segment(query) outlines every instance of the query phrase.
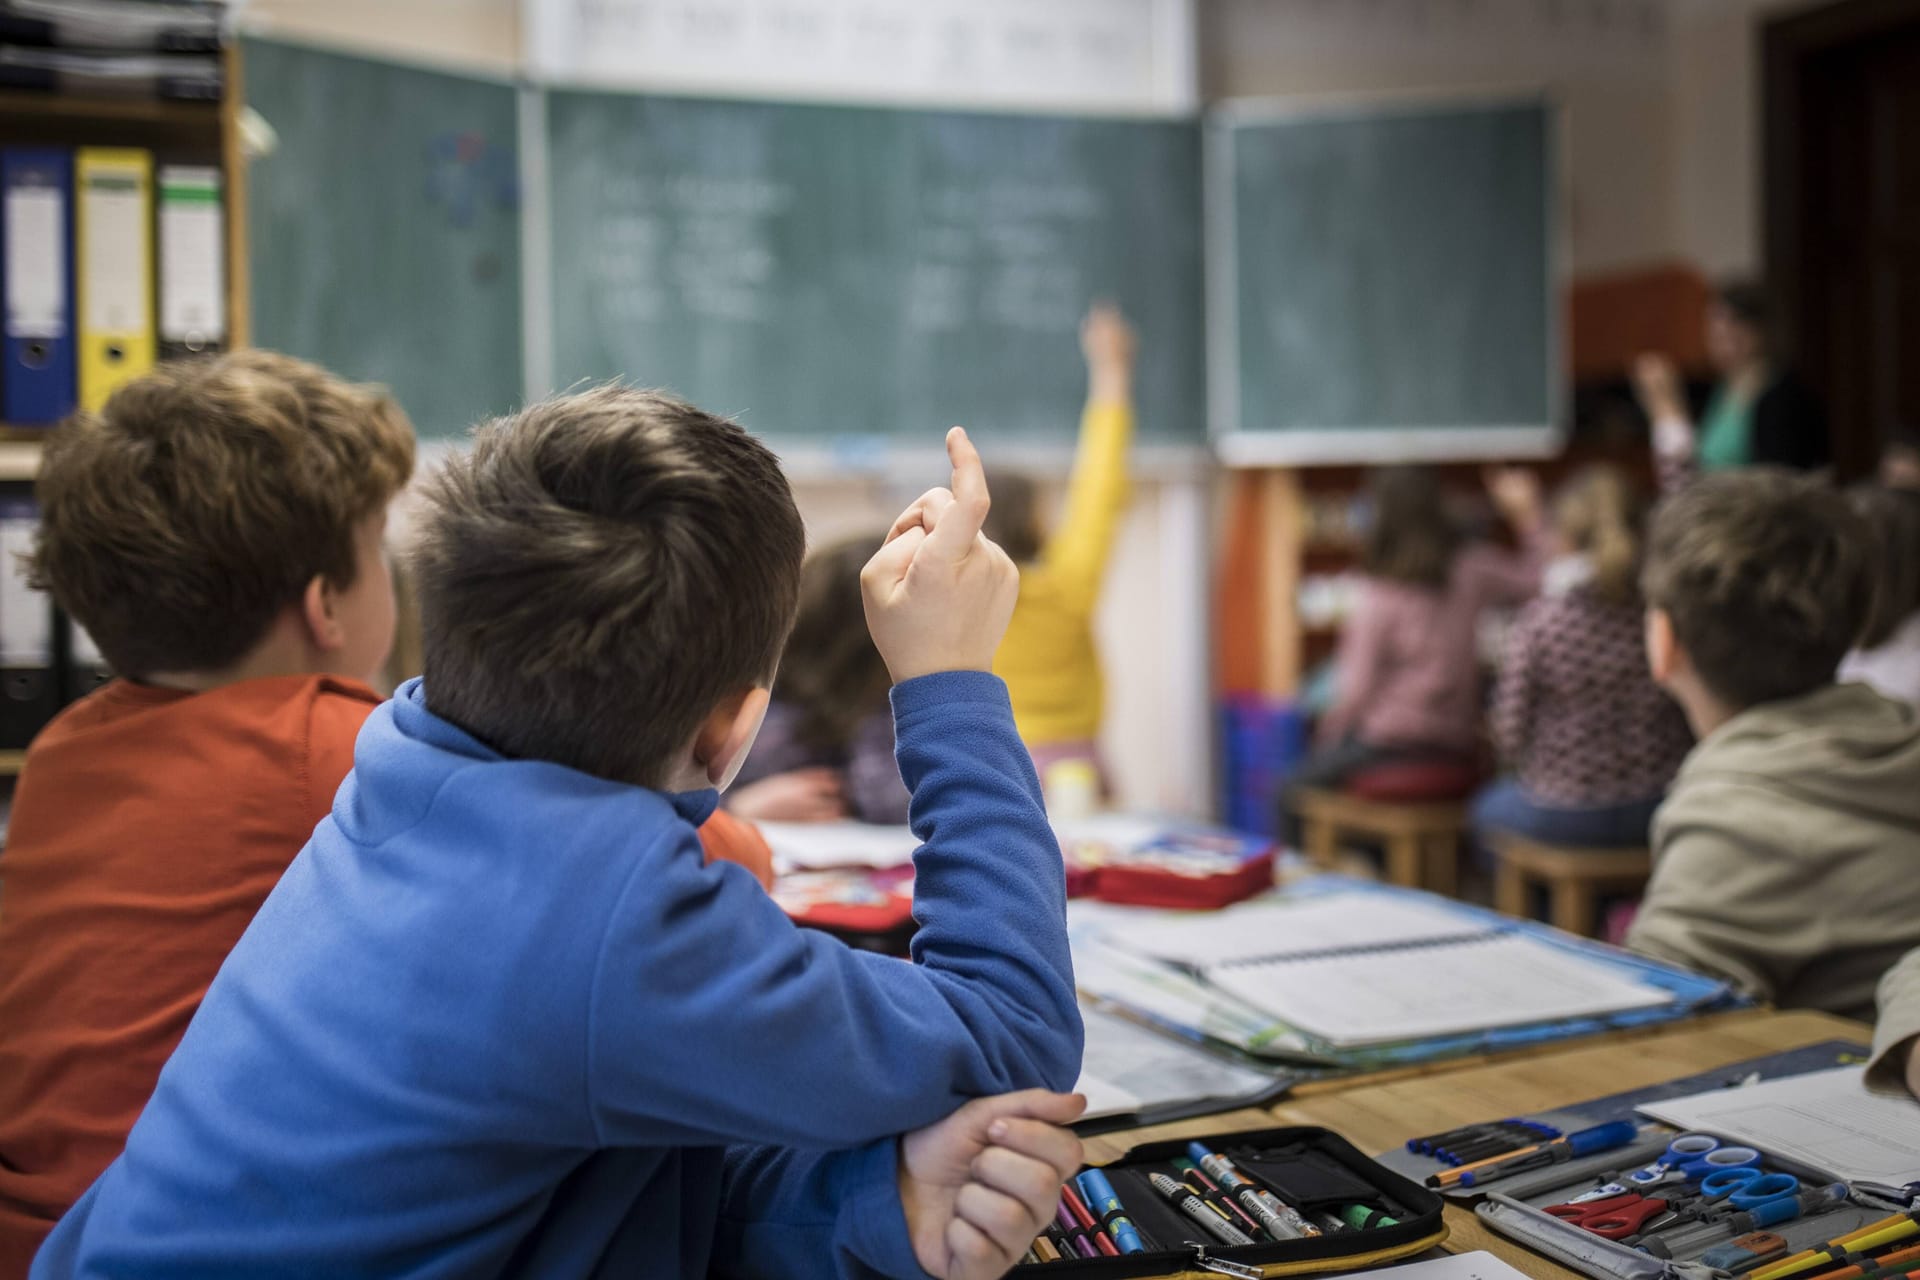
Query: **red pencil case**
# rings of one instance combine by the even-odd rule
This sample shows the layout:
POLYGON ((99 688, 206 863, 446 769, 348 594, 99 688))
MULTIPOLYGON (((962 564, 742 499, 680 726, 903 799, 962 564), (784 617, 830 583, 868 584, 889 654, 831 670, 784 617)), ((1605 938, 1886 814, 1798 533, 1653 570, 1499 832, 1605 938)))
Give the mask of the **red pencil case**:
POLYGON ((1067 863, 1069 894, 1120 904, 1182 909, 1215 909, 1246 899, 1273 887, 1276 846, 1264 838, 1199 829, 1170 831, 1144 844, 1120 846, 1097 839, 1067 840, 1062 846, 1067 863))

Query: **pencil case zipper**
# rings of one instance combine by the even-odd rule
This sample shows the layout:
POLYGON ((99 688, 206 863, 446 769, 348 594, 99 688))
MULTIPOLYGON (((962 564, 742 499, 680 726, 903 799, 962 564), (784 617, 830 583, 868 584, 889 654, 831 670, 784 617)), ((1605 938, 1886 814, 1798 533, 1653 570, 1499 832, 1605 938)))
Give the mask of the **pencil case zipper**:
POLYGON ((1598 1236, 1578 1226, 1542 1212, 1525 1203, 1495 1191, 1474 1209, 1477 1216, 1497 1233, 1520 1242, 1583 1275, 1615 1277, 1619 1280, 1705 1280, 1717 1273, 1697 1264, 1665 1261, 1598 1236))

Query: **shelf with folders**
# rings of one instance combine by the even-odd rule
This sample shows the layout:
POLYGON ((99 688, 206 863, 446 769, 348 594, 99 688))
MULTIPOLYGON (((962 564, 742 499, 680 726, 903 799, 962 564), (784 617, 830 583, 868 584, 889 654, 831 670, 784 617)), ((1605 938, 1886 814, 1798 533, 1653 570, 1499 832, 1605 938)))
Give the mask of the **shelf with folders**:
POLYGON ((0 220, 12 231, 31 228, 30 240, 9 233, 4 243, 57 244, 62 251, 37 253, 37 271, 6 263, 8 327, 0 339, 0 480, 32 479, 39 459, 34 437, 53 429, 77 406, 100 403, 115 385, 159 360, 245 344, 249 328, 239 55, 231 46, 206 54, 206 64, 218 67, 219 100, 175 100, 159 89, 144 94, 0 88, 0 220), (93 261, 140 264, 103 290, 85 274, 93 261), (110 234, 124 242, 108 248, 110 234))

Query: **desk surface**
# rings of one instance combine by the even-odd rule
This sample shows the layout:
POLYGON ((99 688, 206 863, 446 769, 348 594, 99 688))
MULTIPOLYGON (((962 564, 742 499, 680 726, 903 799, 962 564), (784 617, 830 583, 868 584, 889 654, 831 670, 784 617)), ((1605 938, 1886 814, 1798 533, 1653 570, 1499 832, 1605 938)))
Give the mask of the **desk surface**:
MULTIPOLYGON (((1834 1039, 1870 1040, 1869 1027, 1820 1013, 1749 1010, 1493 1062, 1427 1070, 1416 1074, 1319 1084, 1269 1110, 1244 1110, 1177 1124, 1111 1134, 1087 1140, 1087 1160, 1105 1163, 1142 1141, 1296 1123, 1333 1128, 1369 1154, 1388 1150, 1417 1135, 1642 1088, 1736 1062, 1834 1039)), ((1484 1230, 1469 1210, 1449 1206, 1450 1252, 1486 1249, 1538 1280, 1569 1280, 1576 1274, 1484 1230)))

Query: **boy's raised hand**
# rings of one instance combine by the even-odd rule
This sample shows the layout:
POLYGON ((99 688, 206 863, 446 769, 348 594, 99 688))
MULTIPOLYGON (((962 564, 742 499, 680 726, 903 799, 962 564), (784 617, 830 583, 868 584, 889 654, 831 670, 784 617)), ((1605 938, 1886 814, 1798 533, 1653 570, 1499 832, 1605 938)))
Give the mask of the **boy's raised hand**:
POLYGON ((946 442, 952 466, 951 487, 931 489, 903 512, 861 574, 865 613, 871 634, 895 684, 944 670, 989 670, 1018 596, 1019 574, 1010 557, 980 533, 991 503, 981 460, 962 427, 950 430, 946 442))
POLYGON ((905 1136, 901 1142, 899 1185, 909 1234, 919 1265, 939 1280, 995 1280, 1015 1264, 1056 1211, 1062 1184, 1077 1171, 1082 1157, 1081 1142, 1063 1126, 1078 1118, 1086 1106, 1084 1097, 1032 1090, 973 1101, 940 1122, 905 1136))

